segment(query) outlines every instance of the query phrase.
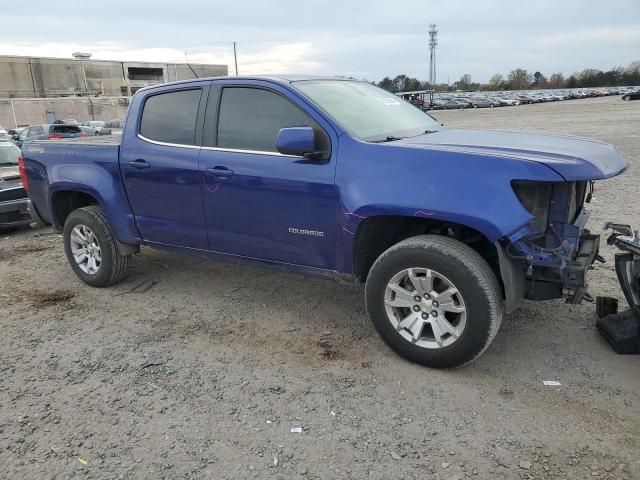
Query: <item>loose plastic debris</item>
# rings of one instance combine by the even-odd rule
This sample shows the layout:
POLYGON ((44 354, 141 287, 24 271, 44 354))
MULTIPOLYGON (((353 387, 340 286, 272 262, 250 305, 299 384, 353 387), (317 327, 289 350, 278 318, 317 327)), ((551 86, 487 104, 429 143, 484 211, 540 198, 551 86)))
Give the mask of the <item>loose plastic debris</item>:
POLYGON ((557 381, 551 380, 546 380, 542 383, 546 386, 561 386, 561 383, 557 381))
POLYGON ((304 424, 302 421, 296 420, 292 422, 291 427, 291 433, 302 433, 302 431, 304 424))

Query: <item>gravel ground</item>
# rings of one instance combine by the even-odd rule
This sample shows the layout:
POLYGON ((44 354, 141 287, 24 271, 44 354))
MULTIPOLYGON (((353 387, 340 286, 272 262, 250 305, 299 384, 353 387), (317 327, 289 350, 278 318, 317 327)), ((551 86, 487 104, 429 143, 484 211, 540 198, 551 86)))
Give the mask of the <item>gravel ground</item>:
MULTIPOLYGON (((598 478, 640 478, 639 357, 616 356, 596 331, 594 305, 569 306, 560 302, 532 303, 507 318, 490 349, 472 365, 453 371, 431 370, 407 363, 390 352, 374 332, 365 313, 362 290, 318 279, 203 261, 197 258, 144 249, 126 282, 107 289, 93 289, 81 283, 66 264, 59 235, 49 229, 18 231, 0 240, 0 314, 3 338, 0 347, 0 473, 10 479, 85 478, 195 479, 290 478, 324 479, 598 478), (290 432, 294 420, 305 422, 302 433, 290 432), (559 380, 561 387, 543 387, 543 380, 559 380)), ((591 227, 597 231, 606 219, 640 224, 638 185, 640 102, 623 102, 615 97, 495 109, 440 112, 434 114, 449 126, 523 128, 592 136, 614 144, 632 164, 626 174, 596 186, 591 227)), ((610 262, 592 272, 592 294, 622 297, 610 262)), ((615 252, 604 249, 609 261, 615 252)))

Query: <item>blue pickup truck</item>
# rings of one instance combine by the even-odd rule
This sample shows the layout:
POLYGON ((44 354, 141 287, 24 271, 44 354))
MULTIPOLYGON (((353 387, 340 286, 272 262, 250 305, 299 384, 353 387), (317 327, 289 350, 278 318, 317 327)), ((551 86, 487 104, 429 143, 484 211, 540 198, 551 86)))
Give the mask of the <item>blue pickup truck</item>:
POLYGON ((524 299, 543 300, 563 298, 572 303, 588 299, 586 272, 598 256, 599 238, 585 228, 588 215, 584 207, 592 196, 594 182, 622 173, 628 164, 612 146, 598 141, 563 135, 475 129, 447 129, 430 116, 393 95, 370 84, 348 79, 324 78, 225 77, 187 81, 146 88, 134 94, 121 137, 28 142, 23 145, 20 169, 34 215, 62 230, 66 255, 73 270, 87 284, 101 288, 122 280, 139 245, 202 254, 219 259, 268 265, 294 272, 329 277, 353 284, 365 284, 365 303, 372 323, 390 348, 414 362, 433 367, 456 367, 472 361, 487 348, 499 328, 504 311, 514 310, 524 299))

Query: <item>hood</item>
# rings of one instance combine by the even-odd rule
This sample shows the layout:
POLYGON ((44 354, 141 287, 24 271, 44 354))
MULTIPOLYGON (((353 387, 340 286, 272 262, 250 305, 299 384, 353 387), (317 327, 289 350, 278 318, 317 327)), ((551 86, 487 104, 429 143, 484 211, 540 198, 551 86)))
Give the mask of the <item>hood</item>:
POLYGON ((613 177, 626 169, 627 162, 612 145, 588 138, 555 134, 506 130, 464 129, 445 129, 436 132, 400 140, 389 144, 393 145, 464 153, 481 156, 506 157, 518 160, 532 161, 544 164, 555 171, 567 181, 594 180, 613 177))
POLYGON ((11 188, 20 187, 22 186, 21 179, 20 180, 18 165, 14 166, 0 166, 0 191, 11 188))

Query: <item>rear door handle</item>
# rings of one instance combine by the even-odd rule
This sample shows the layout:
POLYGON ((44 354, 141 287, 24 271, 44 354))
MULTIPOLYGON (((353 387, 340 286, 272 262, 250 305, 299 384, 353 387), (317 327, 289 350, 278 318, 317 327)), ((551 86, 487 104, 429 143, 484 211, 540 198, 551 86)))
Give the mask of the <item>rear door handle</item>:
POLYGON ((150 167, 151 165, 149 162, 143 159, 135 159, 137 160, 130 161, 128 164, 134 168, 139 169, 145 169, 150 167))
POLYGON ((226 167, 222 166, 218 166, 214 167, 205 169, 205 174, 208 175, 213 176, 219 179, 232 177, 234 174, 234 172, 226 167))

